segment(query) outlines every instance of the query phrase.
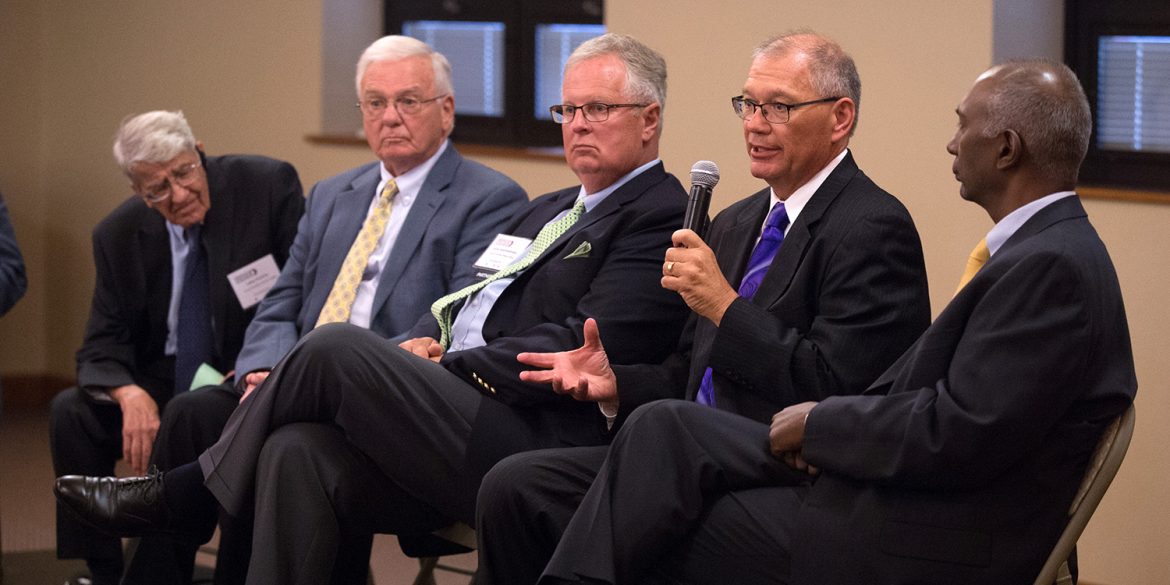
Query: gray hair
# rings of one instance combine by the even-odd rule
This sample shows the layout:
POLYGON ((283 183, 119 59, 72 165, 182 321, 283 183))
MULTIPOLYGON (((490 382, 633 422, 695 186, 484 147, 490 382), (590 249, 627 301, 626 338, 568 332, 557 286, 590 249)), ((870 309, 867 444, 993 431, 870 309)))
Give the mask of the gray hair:
POLYGON ((1045 59, 1009 60, 991 71, 996 81, 990 88, 987 103, 988 118, 983 133, 985 137, 993 137, 1009 129, 1019 133, 1029 156, 1033 159, 1038 170, 1050 179, 1075 184, 1079 169, 1088 149, 1092 125, 1090 108, 1081 84, 1073 71, 1062 63, 1045 59))
POLYGON ((160 163, 168 161, 182 153, 197 149, 197 142, 182 112, 178 111, 153 111, 124 118, 116 133, 113 148, 114 158, 124 174, 133 180, 132 167, 139 163, 160 163))
POLYGON ((861 81, 853 58, 836 42, 809 29, 799 29, 781 34, 766 41, 753 51, 753 61, 762 57, 778 57, 794 52, 802 52, 810 57, 810 81, 813 89, 822 97, 848 97, 853 101, 855 110, 853 126, 850 130, 850 137, 855 131, 859 122, 861 94, 861 81))
MULTIPOLYGON (((665 107, 667 80, 667 72, 665 60, 660 54, 631 36, 617 33, 607 33, 584 42, 575 49, 566 62, 566 70, 583 61, 608 55, 615 55, 625 64, 627 73, 625 91, 631 99, 652 103, 658 103, 662 111, 665 107)), ((660 133, 662 128, 661 123, 659 127, 660 133)))
POLYGON ((454 96, 450 63, 446 57, 425 43, 412 37, 397 35, 389 35, 376 40, 364 50, 357 63, 355 85, 358 96, 361 97, 361 81, 368 67, 375 62, 388 61, 395 61, 417 56, 425 56, 430 58, 434 74, 434 87, 439 93, 454 96))

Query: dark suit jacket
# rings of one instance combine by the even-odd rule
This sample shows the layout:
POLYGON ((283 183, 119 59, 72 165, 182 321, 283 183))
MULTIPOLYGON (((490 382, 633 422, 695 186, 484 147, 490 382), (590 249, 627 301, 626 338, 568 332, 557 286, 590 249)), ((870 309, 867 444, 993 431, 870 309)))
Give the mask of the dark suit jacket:
MULTIPOLYGON (((163 216, 132 196, 98 224, 93 233, 96 283, 83 345, 77 353, 78 385, 87 390, 110 388, 135 383, 145 388, 160 405, 173 394, 173 357, 163 355, 168 331, 166 322, 172 288, 170 243, 163 216)), ((257 156, 230 155, 204 158, 211 203, 201 231, 201 243, 207 251, 214 339, 212 365, 224 373, 232 369, 255 308, 243 310, 227 279, 227 274, 270 253, 283 266, 303 207, 302 189, 295 169, 287 163, 257 156)))
MULTIPOLYGON (((369 329, 391 339, 404 338, 406 331, 428 312, 432 302, 448 292, 461 288, 474 281, 473 263, 493 239, 529 202, 523 189, 511 179, 476 162, 464 159, 450 144, 429 173, 412 206, 379 279, 369 329)), ((321 181, 312 189, 287 262, 276 284, 262 302, 252 322, 235 367, 239 375, 260 369, 271 369, 305 332, 312 330, 344 260, 365 219, 381 173, 377 161, 321 181)))
MULTIPOLYGON (((27 280, 22 256, 19 249, 5 203, 2 195, 0 195, 0 316, 4 315, 25 293, 27 285, 27 280)), ((3 404, 2 388, 0 388, 0 412, 3 404)))
MULTIPOLYGON (((685 319, 686 307, 678 295, 659 286, 662 259, 673 232, 681 226, 687 195, 678 181, 658 164, 630 180, 584 216, 554 243, 501 294, 482 327, 486 346, 446 354, 440 363, 489 397, 480 408, 468 451, 469 473, 478 477, 503 454, 543 447, 601 444, 609 439, 604 419, 596 405, 553 393, 547 385, 521 383, 518 372, 526 368, 515 359, 523 351, 551 352, 573 349, 583 344, 583 321, 590 316, 598 321, 604 345, 616 361, 634 363, 661 361, 674 348, 685 319), (572 254, 587 242, 590 250, 586 255, 572 254)), ((505 232, 533 239, 545 223, 574 203, 580 187, 573 187, 536 198, 505 232)), ((410 335, 439 337, 434 317, 425 317, 410 335)))
MULTIPOLYGON (((809 201, 787 234, 756 295, 750 301, 740 298, 731 305, 718 328, 706 318, 691 316, 677 352, 660 366, 615 366, 623 414, 652 399, 678 397, 685 387, 687 400, 693 400, 707 366, 712 367, 717 407, 766 423, 774 413, 796 402, 821 399, 834 394, 857 394, 904 351, 929 324, 930 312, 924 262, 919 237, 909 213, 899 201, 873 183, 847 154, 809 201)), ((772 200, 768 188, 727 208, 713 221, 707 241, 715 251, 722 273, 734 287, 740 281, 772 200)), ((607 347, 610 357, 622 355, 607 347)))
POLYGON ((3 196, 0 194, 0 316, 4 315, 25 293, 27 286, 27 280, 22 256, 19 249, 3 196))
POLYGON ((803 453, 806 459, 823 470, 797 518, 796 534, 801 535, 793 552, 793 583, 1031 583, 1067 520, 1067 511, 1103 427, 1127 407, 1137 390, 1126 317, 1113 264, 1075 196, 1051 203, 1024 224, 940 314, 932 326, 863 396, 827 398, 808 417, 803 453))

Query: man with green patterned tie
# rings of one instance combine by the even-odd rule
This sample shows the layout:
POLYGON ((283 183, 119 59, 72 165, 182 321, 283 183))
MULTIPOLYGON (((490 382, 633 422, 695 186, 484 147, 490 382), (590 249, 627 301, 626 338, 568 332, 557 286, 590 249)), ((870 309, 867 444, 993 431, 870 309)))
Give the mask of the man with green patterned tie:
MULTIPOLYGON (((687 311, 679 296, 659 286, 663 253, 683 219, 686 197, 681 184, 665 171, 657 155, 665 94, 666 64, 658 53, 627 36, 610 34, 583 43, 567 61, 562 103, 551 107, 554 120, 562 125, 566 161, 582 184, 535 199, 475 263, 484 280, 465 291, 440 299, 412 331, 412 338, 398 346, 370 332, 344 324, 322 326, 306 336, 232 416, 219 442, 200 457, 201 479, 230 514, 248 509, 255 493, 255 537, 248 582, 313 583, 359 580, 362 576, 332 573, 364 569, 357 537, 374 532, 425 533, 455 521, 473 522, 476 492, 483 474, 500 458, 519 451, 563 445, 599 445, 609 441, 609 419, 601 408, 520 381, 517 353, 564 350, 581 346, 586 317, 602 323, 604 344, 632 363, 660 361, 674 349, 687 311)), ((59 497, 91 512, 88 519, 125 534, 177 525, 197 507, 186 471, 136 483, 64 478, 58 482, 59 497)))

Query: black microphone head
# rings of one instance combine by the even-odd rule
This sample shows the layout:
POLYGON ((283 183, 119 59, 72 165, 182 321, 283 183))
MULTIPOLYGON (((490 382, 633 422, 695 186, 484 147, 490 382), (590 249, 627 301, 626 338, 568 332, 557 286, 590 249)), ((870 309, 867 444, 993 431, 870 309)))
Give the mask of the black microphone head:
POLYGON ((692 185, 699 184, 711 189, 718 183, 720 178, 718 166, 712 161, 701 160, 694 163, 691 170, 690 178, 692 185))

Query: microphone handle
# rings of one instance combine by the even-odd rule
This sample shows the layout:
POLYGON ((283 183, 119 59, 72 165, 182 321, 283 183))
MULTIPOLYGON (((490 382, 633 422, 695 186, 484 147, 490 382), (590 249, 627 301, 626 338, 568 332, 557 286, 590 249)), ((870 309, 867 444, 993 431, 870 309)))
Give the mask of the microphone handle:
POLYGON ((684 218, 683 228, 692 230, 701 238, 705 237, 705 230, 707 226, 707 220, 712 191, 708 186, 692 185, 684 218))

